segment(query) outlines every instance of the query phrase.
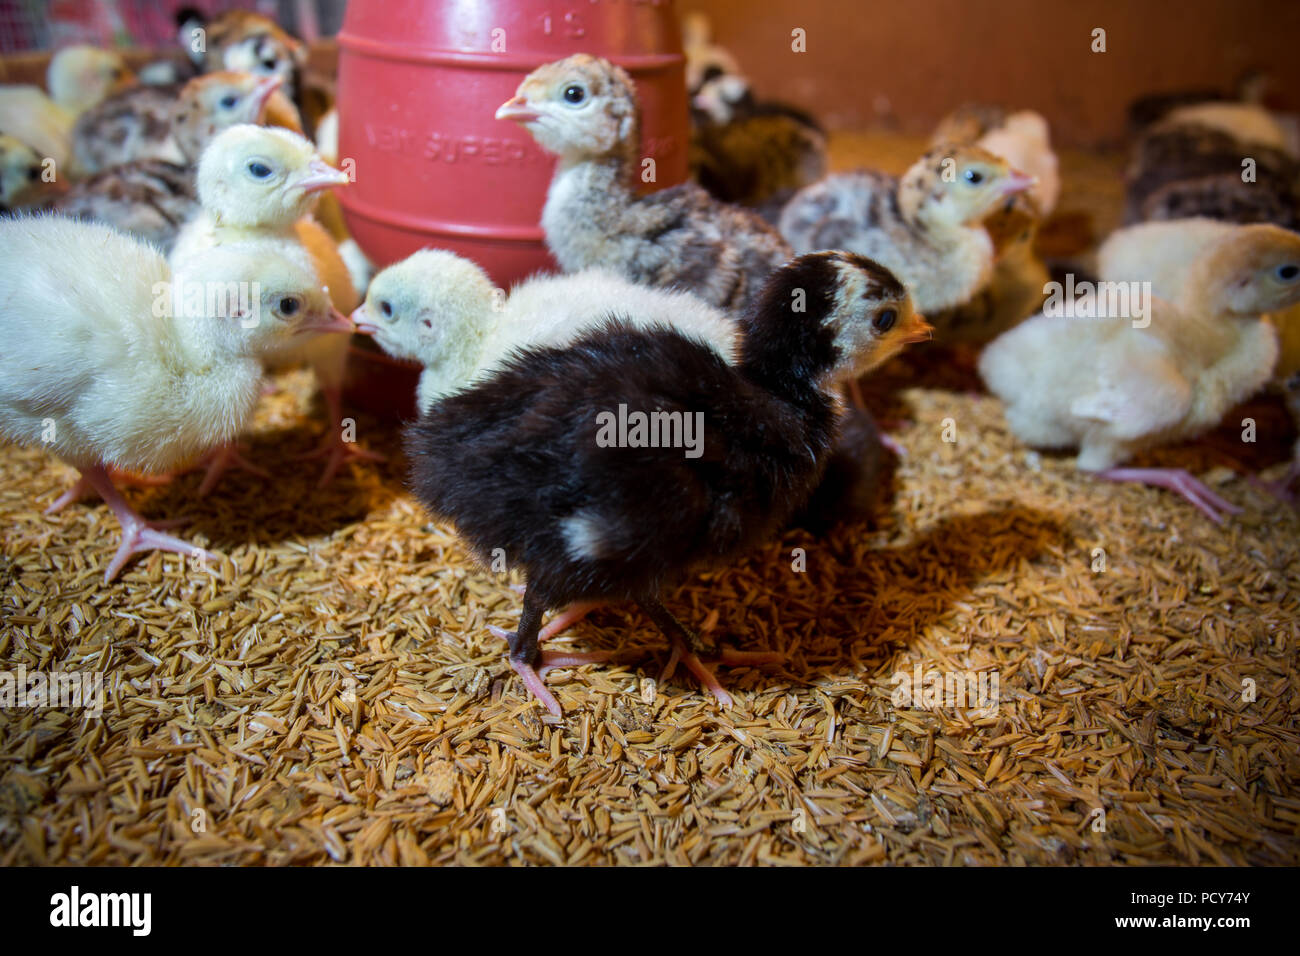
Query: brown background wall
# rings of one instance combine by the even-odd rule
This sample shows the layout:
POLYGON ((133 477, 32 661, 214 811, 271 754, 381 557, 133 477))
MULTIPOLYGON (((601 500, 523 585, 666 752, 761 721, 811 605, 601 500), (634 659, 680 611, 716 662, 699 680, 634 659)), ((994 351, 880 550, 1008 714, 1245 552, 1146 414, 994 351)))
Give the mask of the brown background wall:
POLYGON ((1264 70, 1273 80, 1269 104, 1292 111, 1300 108, 1300 1, 1286 0, 884 0, 679 0, 679 11, 702 10, 711 17, 715 38, 734 52, 761 95, 780 98, 812 110, 834 129, 888 124, 906 132, 925 134, 948 109, 962 102, 980 101, 1035 108, 1048 117, 1059 141, 1080 146, 1116 140, 1124 133, 1124 107, 1137 93, 1191 87, 1231 87, 1246 70, 1264 70), (791 53, 791 29, 807 30, 807 53, 791 53), (1107 53, 1091 53, 1091 30, 1106 29, 1107 53))

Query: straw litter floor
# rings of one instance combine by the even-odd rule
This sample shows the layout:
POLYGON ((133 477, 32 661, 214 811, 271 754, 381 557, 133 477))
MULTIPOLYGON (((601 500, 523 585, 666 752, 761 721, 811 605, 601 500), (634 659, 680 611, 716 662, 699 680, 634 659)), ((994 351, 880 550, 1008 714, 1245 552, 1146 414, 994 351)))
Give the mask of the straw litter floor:
MULTIPOLYGON (((555 645, 619 651, 618 661, 549 675, 567 716, 554 723, 527 697, 484 625, 514 626, 521 600, 508 579, 474 565, 449 528, 432 525, 402 488, 403 462, 357 466, 325 491, 314 491, 315 469, 288 460, 316 440, 310 376, 291 372, 260 410, 251 448, 275 473, 271 482, 236 473, 208 500, 194 500, 197 475, 129 494, 147 516, 191 515, 185 534, 229 556, 220 569, 198 570, 169 555, 136 561, 111 588, 99 584, 116 525, 105 507, 80 504, 51 519, 39 514, 70 473, 39 451, 6 447, 0 457, 2 667, 103 672, 106 698, 101 719, 54 708, 0 710, 0 863, 125 864, 504 863, 1283 864, 1300 862, 1300 707, 1295 664, 1300 625, 1300 518, 1236 476, 1234 469, 1279 473, 1293 436, 1279 403, 1261 399, 1240 414, 1257 417, 1259 442, 1245 446, 1237 426, 1150 460, 1190 468, 1247 510, 1220 529, 1166 492, 1088 482, 1065 459, 1031 454, 1008 438, 995 400, 975 394, 961 374, 916 354, 875 381, 868 399, 905 447, 874 526, 841 527, 822 540, 794 530, 733 567, 689 580, 668 603, 715 641, 784 652, 783 666, 723 671, 737 705, 723 711, 681 672, 660 681, 667 651, 648 623, 632 612, 601 610, 555 645), (1000 698, 993 709, 895 707, 893 674, 996 673, 1000 698)), ((1067 164, 1078 197, 1091 187, 1112 203, 1115 161, 1076 157, 1067 164)), ((840 157, 907 157, 915 145, 867 137, 842 144, 840 157)), ((361 417, 360 440, 396 454, 398 430, 361 417)))

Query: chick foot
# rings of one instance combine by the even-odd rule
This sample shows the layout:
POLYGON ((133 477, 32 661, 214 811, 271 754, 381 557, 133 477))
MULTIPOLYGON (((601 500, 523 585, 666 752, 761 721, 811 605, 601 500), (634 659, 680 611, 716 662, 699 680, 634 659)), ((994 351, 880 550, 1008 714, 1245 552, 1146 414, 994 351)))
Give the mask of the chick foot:
MULTIPOLYGON (((672 643, 672 651, 664 672, 665 677, 670 676, 679 660, 714 697, 723 707, 731 707, 733 699, 722 686, 710 666, 697 655, 692 646, 698 641, 658 600, 642 600, 640 604, 641 608, 672 643)), ((773 652, 751 652, 723 649, 715 663, 743 666, 757 666, 783 661, 783 655, 773 652)))
POLYGON ((1097 477, 1112 481, 1131 481, 1175 491, 1191 504, 1217 524, 1222 524, 1223 518, 1221 512, 1233 515, 1240 513, 1242 509, 1216 494, 1191 474, 1182 469, 1154 468, 1141 469, 1133 468, 1114 468, 1097 472, 1097 477))
POLYGON ((1288 504, 1295 505, 1297 500, 1295 494, 1290 490, 1292 485, 1300 478, 1300 460, 1291 464, 1285 474, 1278 481, 1266 481, 1254 475, 1247 475, 1247 480, 1254 486, 1288 504))
MULTIPOLYGON (((556 636, 582 620, 593 611, 608 606, 608 602, 588 601, 580 601, 570 605, 560 611, 546 626, 542 627, 538 634, 539 643, 556 636)), ((526 587, 521 585, 510 585, 510 589, 523 596, 527 594, 526 587)))
POLYGON ((540 651, 531 663, 515 657, 514 649, 519 631, 513 633, 489 624, 488 629, 494 636, 506 640, 512 647, 509 664, 519 674, 528 690, 556 717, 563 717, 563 711, 557 700, 545 685, 543 679, 546 673, 555 668, 607 662, 614 656, 612 651, 591 652, 587 653, 540 651))
POLYGON ((300 456, 295 460, 306 460, 323 457, 327 458, 326 467, 316 487, 322 488, 329 484, 343 463, 358 460, 368 460, 378 462, 386 462, 386 456, 369 450, 344 438, 344 428, 341 391, 334 387, 327 387, 322 390, 328 407, 329 419, 333 424, 330 432, 316 450, 300 456))
POLYGON ((182 523, 179 519, 166 522, 149 522, 132 509, 118 491, 105 468, 97 467, 82 472, 82 478, 100 496, 113 512, 122 528, 122 537, 116 552, 105 573, 104 582, 110 584, 133 555, 154 550, 166 550, 207 561, 220 562, 220 556, 202 549, 190 542, 163 533, 157 528, 182 523))
MULTIPOLYGON (((44 515, 57 514, 69 505, 86 498, 97 497, 97 493, 83 474, 78 478, 76 482, 45 509, 44 515)), ((114 483, 127 484, 139 487, 156 487, 170 483, 172 479, 171 475, 148 476, 119 471, 115 469, 107 469, 114 483)))
POLYGON ((224 472, 233 467, 243 470, 263 478, 271 478, 270 473, 245 459, 236 443, 228 443, 215 449, 203 458, 198 466, 206 468, 205 476, 196 494, 201 497, 206 496, 216 485, 224 472))

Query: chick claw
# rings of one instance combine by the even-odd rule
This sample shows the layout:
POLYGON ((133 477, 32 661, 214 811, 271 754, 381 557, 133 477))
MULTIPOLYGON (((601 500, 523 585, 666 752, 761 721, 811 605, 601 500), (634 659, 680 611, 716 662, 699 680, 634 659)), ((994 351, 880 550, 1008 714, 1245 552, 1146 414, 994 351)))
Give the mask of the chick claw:
POLYGON ((1191 504, 1217 524, 1223 524, 1222 512, 1232 515, 1241 513, 1242 509, 1218 495, 1185 470, 1164 468, 1114 468, 1097 472, 1098 477, 1113 481, 1131 481, 1175 491, 1191 504))
MULTIPOLYGON (((528 690, 556 717, 563 717, 563 711, 558 701, 544 684, 543 677, 553 668, 579 666, 592 663, 602 663, 612 659, 614 651, 605 651, 585 653, 542 651, 533 665, 511 658, 510 665, 519 674, 528 690)), ((488 630, 494 636, 509 642, 513 633, 488 624, 488 630)))
POLYGON ((220 562, 221 556, 198 547, 190 542, 162 533, 158 528, 185 523, 180 518, 165 522, 149 522, 132 509, 118 491, 105 468, 97 467, 82 471, 82 478, 105 502, 113 512, 121 527, 121 540, 113 558, 106 570, 104 580, 106 584, 113 580, 133 555, 152 550, 166 550, 209 561, 220 562))
POLYGON ((307 460, 324 457, 328 457, 325 469, 317 483, 316 488, 323 488, 332 480, 341 466, 348 461, 363 460, 382 462, 387 460, 386 456, 369 450, 356 443, 344 440, 339 432, 332 430, 330 436, 325 439, 318 448, 310 452, 297 456, 294 460, 307 460))
MULTIPOLYGON (((69 505, 89 497, 97 497, 98 493, 92 486, 86 477, 82 474, 75 483, 44 510, 44 515, 52 515, 61 511, 69 505)), ((135 474, 109 469, 108 473, 116 482, 141 487, 156 487, 170 483, 173 478, 169 475, 151 476, 135 474)))

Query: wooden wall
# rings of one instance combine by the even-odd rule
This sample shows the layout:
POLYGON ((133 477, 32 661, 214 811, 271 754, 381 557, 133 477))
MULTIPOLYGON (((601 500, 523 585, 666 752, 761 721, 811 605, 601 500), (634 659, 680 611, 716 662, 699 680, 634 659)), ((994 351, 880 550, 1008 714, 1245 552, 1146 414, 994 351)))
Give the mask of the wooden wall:
POLYGON ((703 10, 713 21, 714 35, 738 57, 760 94, 784 99, 813 111, 833 128, 858 128, 882 124, 924 135, 950 107, 965 101, 988 101, 1035 108, 1049 117, 1059 142, 1083 146, 1118 140, 1124 132, 1124 106, 1139 92, 1195 87, 1231 87, 1246 70, 1264 70, 1274 79, 1269 105, 1300 111, 1300 3, 1295 0, 678 0, 680 11, 703 10), (806 30, 807 53, 791 52, 791 30, 806 30), (1106 29, 1107 52, 1091 52, 1093 28, 1106 29))

